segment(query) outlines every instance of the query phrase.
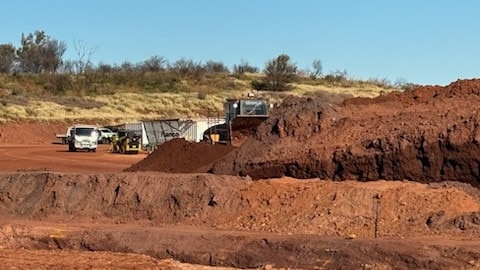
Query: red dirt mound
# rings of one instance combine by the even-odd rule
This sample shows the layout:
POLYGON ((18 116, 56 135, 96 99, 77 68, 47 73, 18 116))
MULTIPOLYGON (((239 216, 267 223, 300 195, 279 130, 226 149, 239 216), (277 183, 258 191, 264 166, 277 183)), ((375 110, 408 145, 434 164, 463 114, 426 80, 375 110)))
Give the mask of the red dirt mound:
POLYGON ((212 163, 235 149, 234 147, 222 145, 212 145, 202 142, 198 143, 188 142, 183 139, 174 139, 162 144, 146 158, 124 170, 127 171, 157 171, 177 173, 206 172, 211 169, 212 163))
POLYGON ((299 178, 317 178, 342 180, 353 179, 366 181, 379 179, 396 180, 406 179, 424 182, 435 182, 445 180, 458 180, 478 185, 480 181, 480 118, 478 110, 480 103, 480 80, 465 80, 453 83, 445 87, 433 86, 421 87, 409 92, 398 92, 372 99, 360 98, 348 100, 339 106, 328 104, 317 98, 287 98, 278 110, 274 111, 270 118, 260 125, 254 137, 245 142, 239 149, 214 165, 212 172, 218 174, 249 175, 254 178, 266 178, 288 176, 299 178))
POLYGON ((49 144, 57 140, 55 134, 65 133, 69 125, 68 123, 60 122, 35 122, 23 121, 21 122, 8 122, 0 125, 0 143, 5 144, 49 144))
MULTIPOLYGON (((353 233, 359 237, 370 237, 374 235, 375 203, 380 205, 378 229, 382 237, 407 237, 440 235, 476 239, 480 236, 480 202, 477 189, 467 184, 450 182, 426 184, 399 181, 395 182, 381 181, 365 183, 355 181, 335 182, 331 181, 290 179, 255 181, 242 177, 206 174, 178 174, 143 172, 108 174, 90 174, 35 172, 17 172, 13 173, 0 173, 0 214, 4 222, 16 220, 44 221, 60 223, 66 222, 79 224, 96 222, 108 224, 192 225, 227 230, 289 234, 330 235, 347 236, 353 233), (379 197, 378 201, 373 200, 374 196, 379 197)), ((2 232, 0 223, 0 246, 2 246, 2 232)))

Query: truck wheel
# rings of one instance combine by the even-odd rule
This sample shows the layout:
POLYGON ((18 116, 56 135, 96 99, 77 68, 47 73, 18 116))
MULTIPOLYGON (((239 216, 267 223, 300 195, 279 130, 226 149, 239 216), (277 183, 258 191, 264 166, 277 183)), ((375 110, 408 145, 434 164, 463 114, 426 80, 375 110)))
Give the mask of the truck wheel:
POLYGON ((71 152, 75 152, 76 150, 74 146, 75 145, 69 144, 69 148, 68 151, 71 152))
POLYGON ((110 142, 109 139, 104 137, 103 139, 102 137, 101 143, 104 144, 108 144, 110 142))

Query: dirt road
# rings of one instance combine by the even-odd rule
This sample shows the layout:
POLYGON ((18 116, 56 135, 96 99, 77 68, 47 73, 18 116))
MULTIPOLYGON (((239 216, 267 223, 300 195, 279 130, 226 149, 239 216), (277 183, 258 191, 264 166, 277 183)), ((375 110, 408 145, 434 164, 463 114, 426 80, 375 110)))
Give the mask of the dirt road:
POLYGON ((72 267, 78 269, 213 269, 221 265, 228 265, 240 268, 259 269, 477 269, 480 265, 478 247, 480 243, 474 240, 466 241, 452 240, 436 237, 413 238, 400 240, 396 238, 368 239, 347 239, 339 237, 324 237, 301 235, 281 235, 268 233, 224 231, 198 227, 176 226, 143 227, 130 225, 58 224, 27 222, 12 223, 0 227, 0 244, 5 245, 4 239, 15 239, 7 243, 10 247, 0 253, 0 263, 26 269, 61 269, 72 267), (175 262, 164 258, 176 258, 175 262), (48 261, 42 256, 48 256, 48 261))
POLYGON ((0 171, 36 171, 41 170, 45 171, 68 172, 91 173, 100 172, 120 172, 131 165, 136 163, 146 157, 146 154, 130 155, 119 155, 108 152, 109 145, 99 145, 97 152, 68 152, 68 147, 65 145, 49 144, 27 145, 22 145, 0 144, 0 171))

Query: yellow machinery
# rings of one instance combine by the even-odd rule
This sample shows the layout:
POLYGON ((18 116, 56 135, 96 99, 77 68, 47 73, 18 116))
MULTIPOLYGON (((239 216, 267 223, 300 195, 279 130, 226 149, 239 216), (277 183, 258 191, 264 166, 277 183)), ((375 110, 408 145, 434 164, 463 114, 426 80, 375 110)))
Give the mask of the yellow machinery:
POLYGON ((222 144, 232 144, 232 139, 238 134, 243 134, 247 136, 251 135, 261 123, 267 119, 269 114, 269 110, 271 106, 266 99, 256 98, 252 95, 249 95, 248 98, 236 99, 227 99, 224 105, 225 115, 225 123, 213 126, 206 130, 203 135, 203 140, 208 143, 213 144, 219 143, 222 144))
POLYGON ((126 153, 134 154, 138 154, 141 148, 141 136, 137 135, 134 131, 119 130, 117 136, 113 136, 112 139, 112 152, 115 153, 128 154, 126 153))

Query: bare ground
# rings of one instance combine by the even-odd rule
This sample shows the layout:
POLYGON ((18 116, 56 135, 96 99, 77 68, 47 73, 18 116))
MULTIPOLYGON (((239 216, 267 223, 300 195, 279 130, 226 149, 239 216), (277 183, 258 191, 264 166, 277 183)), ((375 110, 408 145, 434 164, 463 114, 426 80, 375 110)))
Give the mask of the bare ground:
POLYGON ((174 141, 163 146, 164 151, 137 155, 112 155, 104 145, 97 153, 68 153, 65 146, 51 144, 56 129, 64 128, 58 123, 8 123, 0 126, 0 217, 0 262, 11 268, 49 269, 54 268, 116 268, 199 269, 216 266, 240 268, 365 269, 480 269, 480 193, 476 187, 479 182, 479 128, 477 112, 480 84, 477 80, 457 81, 446 87, 425 87, 404 94, 394 93, 374 99, 352 99, 340 105, 327 104, 317 99, 288 99, 240 148, 216 150, 205 146, 174 141))
MULTIPOLYGON (((278 268, 375 269, 408 269, 415 268, 442 269, 479 266, 480 261, 478 212, 480 207, 476 189, 462 183, 424 184, 409 182, 334 182, 315 179, 308 180, 284 179, 257 181, 235 176, 217 176, 208 174, 132 173, 90 173, 13 172, 0 174, 0 213, 2 217, 0 233, 0 247, 6 250, 15 250, 86 251, 141 254, 149 256, 156 260, 173 259, 186 263, 241 268, 261 268, 267 265, 278 268), (379 193, 379 210, 375 211, 375 199, 379 193), (376 218, 378 238, 374 238, 376 218)), ((132 264, 138 259, 132 256, 132 264)), ((99 266, 106 262, 100 259, 99 266)))

